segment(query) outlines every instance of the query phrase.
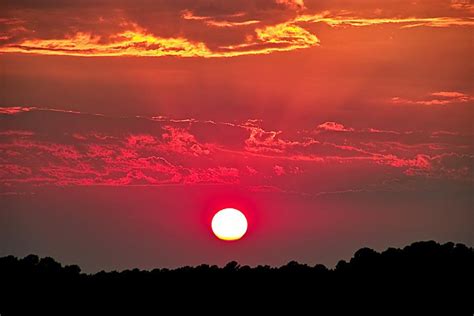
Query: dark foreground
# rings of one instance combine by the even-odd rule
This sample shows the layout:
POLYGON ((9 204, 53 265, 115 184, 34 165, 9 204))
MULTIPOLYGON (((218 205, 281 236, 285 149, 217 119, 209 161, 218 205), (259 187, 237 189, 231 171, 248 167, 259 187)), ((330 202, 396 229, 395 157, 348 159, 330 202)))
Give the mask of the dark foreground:
POLYGON ((81 274, 78 266, 62 266, 51 258, 39 258, 33 255, 21 259, 11 256, 0 258, 0 316, 17 315, 48 315, 52 314, 71 315, 112 315, 116 313, 134 315, 227 314, 231 313, 260 314, 298 315, 302 314, 319 315, 349 314, 406 315, 474 315, 474 250, 461 244, 448 243, 441 245, 432 241, 415 243, 402 249, 391 248, 381 253, 365 248, 358 250, 349 262, 340 261, 333 271, 322 265, 308 266, 293 262, 279 268, 260 266, 252 268, 232 262, 223 267, 203 265, 195 267, 185 267, 173 270, 157 269, 151 271, 129 270, 118 272, 101 272, 93 275, 81 274))

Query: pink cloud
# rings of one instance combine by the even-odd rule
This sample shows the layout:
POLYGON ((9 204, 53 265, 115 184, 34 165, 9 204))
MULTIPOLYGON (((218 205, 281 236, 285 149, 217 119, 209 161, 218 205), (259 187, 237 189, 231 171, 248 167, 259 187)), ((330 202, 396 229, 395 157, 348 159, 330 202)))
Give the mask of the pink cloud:
POLYGON ((7 130, 3 131, 0 131, 0 136, 6 136, 23 137, 29 137, 34 135, 34 133, 30 131, 24 130, 7 130))
POLYGON ((185 175, 183 179, 183 184, 200 184, 204 183, 219 184, 239 184, 239 171, 237 168, 219 167, 215 168, 199 169, 196 168, 192 169, 188 169, 189 174, 185 175))
POLYGON ((72 136, 75 139, 80 140, 82 141, 87 139, 87 137, 79 133, 73 133, 72 136))
POLYGON ((441 130, 439 131, 435 131, 431 133, 431 135, 436 137, 441 136, 447 135, 450 136, 456 136, 460 134, 457 132, 447 131, 441 130))
POLYGON ((275 165, 273 168, 274 173, 278 176, 281 176, 286 174, 285 169, 285 168, 279 165, 275 165))
POLYGON ((388 162, 387 162, 390 166, 399 167, 406 167, 425 170, 430 170, 431 168, 431 157, 430 157, 426 155, 418 154, 417 156, 412 159, 402 159, 398 157, 394 156, 387 156, 388 160, 388 162))
POLYGON ((302 148, 307 147, 314 144, 318 144, 320 142, 314 139, 294 140, 286 140, 281 137, 282 131, 266 131, 262 128, 254 126, 244 127, 250 131, 249 138, 245 140, 245 150, 250 152, 268 154, 281 154, 286 152, 292 148, 302 148))
POLYGON ((367 132, 371 133, 388 134, 393 134, 398 135, 402 134, 401 132, 389 130, 384 130, 373 128, 369 128, 368 127, 367 132))
POLYGON ((282 132, 271 131, 267 132, 260 128, 256 127, 254 128, 250 128, 250 133, 249 137, 245 142, 246 146, 246 150, 253 152, 266 152, 281 153, 285 150, 289 143, 278 138, 278 135, 282 132))
POLYGON ((256 169, 249 166, 246 166, 246 170, 250 175, 254 175, 258 174, 258 171, 256 169))
POLYGON ((275 186, 263 185, 256 185, 254 186, 249 186, 248 189, 253 192, 276 193, 274 192, 279 193, 286 192, 283 190, 275 186))
POLYGON ((166 150, 170 150, 182 154, 186 154, 194 156, 198 156, 209 155, 211 152, 210 146, 198 142, 193 134, 189 133, 189 131, 185 129, 181 128, 177 128, 172 126, 165 126, 164 129, 166 131, 162 136, 164 143, 161 147, 166 150))
POLYGON ((30 168, 23 166, 18 165, 11 163, 13 164, 0 164, 0 175, 3 179, 3 177, 9 178, 7 177, 18 177, 29 176, 32 174, 32 170, 30 168))
MULTIPOLYGON (((333 133, 318 133, 302 130, 290 133, 284 130, 266 130, 261 127, 262 121, 238 123, 203 121, 192 119, 177 120, 162 118, 158 120, 141 118, 143 124, 137 124, 137 119, 107 117, 88 129, 95 131, 85 133, 77 128, 90 123, 90 115, 83 114, 73 118, 77 124, 53 126, 58 121, 57 112, 49 121, 48 110, 30 110, 42 112, 41 116, 46 120, 37 129, 26 130, 12 122, 6 127, 0 124, 0 163, 3 167, 0 176, 0 187, 16 187, 28 185, 38 186, 45 185, 71 186, 108 185, 112 186, 131 185, 217 185, 230 184, 251 187, 283 187, 286 192, 307 192, 308 183, 314 184, 315 179, 321 179, 316 190, 331 192, 340 190, 326 187, 337 178, 343 176, 349 178, 354 174, 365 174, 364 178, 381 177, 415 177, 474 180, 472 169, 474 149, 470 139, 452 131, 403 131, 368 128, 356 130, 334 122, 325 122, 322 130, 337 131, 333 133), (283 175, 291 175, 291 182, 281 183, 283 175), (45 131, 44 126, 50 126, 54 133, 45 131)), ((19 112, 15 117, 30 115, 19 112)), ((70 117, 70 113, 64 113, 65 117, 70 117)))
POLYGON ((129 146, 133 146, 142 147, 152 145, 157 145, 158 142, 157 142, 156 138, 150 135, 130 135, 127 139, 127 145, 129 146))
POLYGON ((0 114, 8 115, 12 115, 24 112, 28 112, 34 109, 36 109, 32 107, 0 107, 0 114))
POLYGON ((352 128, 347 128, 343 125, 339 123, 333 122, 326 122, 317 126, 317 129, 320 130, 326 131, 341 132, 351 132, 355 130, 352 128))

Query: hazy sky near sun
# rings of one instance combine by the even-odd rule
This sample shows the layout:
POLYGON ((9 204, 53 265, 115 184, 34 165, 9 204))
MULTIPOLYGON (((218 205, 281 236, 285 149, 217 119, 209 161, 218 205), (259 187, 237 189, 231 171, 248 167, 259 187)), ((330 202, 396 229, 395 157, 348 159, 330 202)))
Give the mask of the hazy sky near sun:
POLYGON ((474 6, 467 0, 396 1, 354 0, 315 1, 291 0, 195 1, 23 0, 0 3, 0 255, 46 254, 68 263, 78 263, 88 271, 107 269, 170 267, 237 260, 244 264, 282 264, 290 260, 332 265, 362 246, 385 248, 423 239, 450 240, 474 244, 473 209, 474 116, 473 49, 474 6), (249 217, 249 232, 241 241, 229 245, 215 239, 209 230, 212 213, 224 207, 238 207, 249 217))

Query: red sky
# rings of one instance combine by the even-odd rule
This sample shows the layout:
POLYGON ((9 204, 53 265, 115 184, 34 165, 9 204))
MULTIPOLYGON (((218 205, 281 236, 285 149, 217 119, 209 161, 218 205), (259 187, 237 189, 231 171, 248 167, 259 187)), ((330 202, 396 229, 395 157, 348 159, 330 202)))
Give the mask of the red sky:
POLYGON ((83 266, 86 271, 226 262, 233 259, 245 264, 282 264, 290 260, 332 265, 361 247, 387 248, 422 239, 450 240, 474 244, 472 229, 474 138, 473 122, 474 90, 472 75, 474 5, 465 0, 395 1, 311 1, 307 0, 183 1, 23 1, 0 3, 0 255, 38 253, 83 266), (249 234, 237 243, 226 244, 214 239, 209 230, 211 212, 223 207, 238 207, 249 216, 249 234))

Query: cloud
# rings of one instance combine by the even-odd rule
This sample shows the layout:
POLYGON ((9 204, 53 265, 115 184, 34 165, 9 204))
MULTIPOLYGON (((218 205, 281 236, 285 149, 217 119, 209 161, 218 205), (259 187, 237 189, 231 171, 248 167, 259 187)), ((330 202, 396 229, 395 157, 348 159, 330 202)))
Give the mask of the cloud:
POLYGON ((278 176, 281 176, 286 174, 284 167, 283 167, 279 165, 275 165, 273 168, 274 173, 278 176))
MULTIPOLYGON (((316 46, 319 44, 319 39, 307 30, 295 25, 284 23, 255 29, 256 35, 247 35, 245 43, 234 45, 220 46, 214 50, 209 49, 204 42, 195 42, 182 37, 166 38, 156 36, 145 29, 134 23, 128 23, 132 27, 120 33, 111 34, 106 38, 88 33, 78 32, 61 39, 28 39, 21 42, 0 46, 0 52, 7 53, 26 53, 50 55, 63 55, 87 57, 139 56, 146 57, 161 57, 165 56, 186 57, 231 57, 248 55, 267 54, 278 51, 288 51, 316 46)), ((213 21, 212 25, 221 27, 230 26, 229 22, 223 21, 219 22, 213 21)), ((241 25, 257 24, 254 21, 248 21, 241 25)))
POLYGON ((378 17, 366 17, 350 16, 347 11, 338 12, 324 11, 324 12, 312 15, 307 14, 299 16, 294 20, 295 22, 318 23, 323 23, 333 27, 345 27, 349 26, 356 27, 364 27, 389 24, 399 25, 403 28, 424 27, 439 27, 462 26, 474 26, 474 21, 467 17, 448 17, 444 16, 434 17, 386 17, 382 18, 378 17))
MULTIPOLYGON (((209 185, 238 185, 256 188, 278 187, 284 192, 308 193, 345 191, 346 187, 341 188, 341 182, 350 187, 366 187, 370 184, 361 181, 375 182, 391 178, 442 179, 446 181, 474 181, 472 135, 463 135, 458 132, 440 130, 420 131, 385 130, 369 127, 357 129, 332 121, 319 124, 318 132, 301 130, 291 133, 286 130, 267 130, 261 127, 262 121, 230 122, 201 121, 193 118, 176 120, 167 118, 129 117, 112 117, 77 112, 31 108, 28 112, 16 109, 14 114, 0 116, 0 191, 14 191, 25 192, 28 188, 47 185, 66 186, 118 186, 209 185)), ((447 97, 460 97, 452 93, 442 93, 447 97)))
POLYGON ((294 10, 302 10, 306 9, 305 5, 303 0, 276 0, 276 3, 279 4, 285 5, 287 7, 294 10))
POLYGON ((451 0, 451 8, 455 9, 456 10, 464 10, 470 12, 470 13, 474 13, 474 5, 471 0, 451 0))
MULTIPOLYGON (((127 145, 133 147, 142 147, 150 145, 153 146, 157 145, 157 140, 153 136, 144 134, 146 135, 130 135, 127 139, 127 145)), ((87 139, 85 138, 78 138, 81 139, 87 139)))
POLYGON ((326 131, 343 132, 350 132, 355 130, 351 128, 347 128, 343 125, 335 122, 326 122, 317 126, 317 129, 320 130, 326 131))
POLYGON ((194 13, 192 11, 188 10, 183 10, 181 15, 183 19, 187 20, 191 20, 206 21, 212 19, 210 16, 202 16, 194 15, 194 13))
POLYGON ((168 151, 170 150, 180 154, 187 155, 197 156, 208 155, 212 152, 209 145, 199 143, 196 139, 194 135, 190 134, 189 131, 183 128, 178 128, 170 126, 166 126, 163 128, 166 132, 162 136, 163 140, 165 141, 163 145, 158 145, 164 148, 163 149, 168 151))
POLYGON ((0 136, 11 136, 9 137, 15 136, 19 138, 24 137, 29 137, 34 135, 34 133, 30 131, 26 130, 3 130, 5 131, 0 131, 0 136))
POLYGON ((223 21, 208 20, 210 21, 206 21, 206 24, 209 26, 220 27, 236 27, 252 25, 261 23, 257 20, 249 20, 237 22, 233 21, 221 20, 223 21))
POLYGON ((245 141, 245 150, 249 152, 265 154, 284 154, 288 152, 291 148, 302 148, 310 146, 310 145, 319 143, 318 141, 310 139, 306 139, 301 141, 297 141, 287 140, 281 138, 282 131, 266 131, 260 127, 252 126, 243 126, 243 128, 246 128, 250 133, 248 137, 245 141))
POLYGON ((319 42, 318 38, 314 35, 308 31, 301 27, 291 24, 287 23, 283 23, 273 26, 269 26, 262 29, 256 29, 257 36, 261 41, 265 43, 278 44, 285 44, 286 49, 307 48, 318 44, 319 42))
POLYGON ((469 96, 463 93, 451 91, 442 91, 440 92, 435 92, 431 94, 432 96, 448 98, 468 98, 469 96))
POLYGON ((0 116, 1 114, 6 115, 12 115, 17 114, 23 112, 27 112, 32 110, 35 108, 29 107, 0 107, 0 116))
POLYGON ((452 2, 439 0, 425 4, 408 1, 396 4, 372 1, 352 2, 329 2, 294 0, 225 1, 209 3, 205 0, 164 2, 136 1, 124 1, 112 2, 103 0, 95 2, 50 1, 38 3, 27 1, 17 1, 3 4, 0 19, 0 53, 21 53, 91 57, 137 56, 158 57, 170 56, 203 58, 232 57, 248 55, 262 55, 310 48, 321 44, 315 29, 320 23, 334 28, 365 27, 384 25, 398 25, 402 28, 425 27, 474 27, 470 12, 472 5, 461 1, 452 2))
POLYGON ((434 92, 422 99, 410 99, 398 97, 394 97, 390 100, 393 104, 422 105, 432 106, 441 105, 448 105, 455 104, 468 103, 474 101, 474 96, 454 91, 441 91, 439 92, 434 92))
POLYGON ((407 167, 404 171, 405 174, 411 176, 423 176, 437 178, 453 178, 457 179, 468 178, 472 179, 473 173, 472 167, 474 160, 474 155, 469 155, 453 153, 443 153, 443 154, 431 156, 427 155, 419 154, 412 159, 405 159, 395 158, 388 163, 395 167, 407 167))
POLYGON ((236 20, 234 19, 244 17, 246 13, 241 13, 226 15, 221 18, 223 19, 216 19, 210 16, 199 16, 195 15, 189 10, 183 10, 182 14, 182 18, 186 20, 190 20, 203 21, 207 26, 223 28, 239 27, 243 26, 247 26, 260 23, 260 20, 236 20), (229 20, 229 18, 233 18, 234 20, 229 20))
POLYGON ((258 174, 258 171, 255 169, 249 166, 246 166, 246 170, 250 175, 254 175, 258 174))
POLYGON ((2 178, 7 177, 5 178, 11 177, 15 177, 28 176, 32 174, 32 170, 30 168, 13 164, 2 164, 2 169, 1 167, 0 175, 2 178))
POLYGON ((51 55, 90 56, 168 56, 195 57, 209 57, 212 53, 203 42, 192 42, 184 38, 167 38, 157 37, 137 25, 133 25, 132 29, 119 33, 110 35, 104 43, 104 38, 88 33, 78 32, 73 35, 60 39, 28 39, 19 43, 6 45, 0 49, 0 52, 7 53, 30 53, 51 55))
POLYGON ((249 186, 249 191, 253 192, 257 192, 262 193, 260 192, 267 193, 286 193, 285 191, 280 188, 273 186, 258 185, 256 186, 249 186))
POLYGON ((237 168, 233 168, 223 167, 220 166, 215 168, 199 169, 190 169, 188 174, 184 177, 183 182, 185 184, 200 184, 204 183, 217 184, 237 184, 240 182, 239 171, 237 168))

